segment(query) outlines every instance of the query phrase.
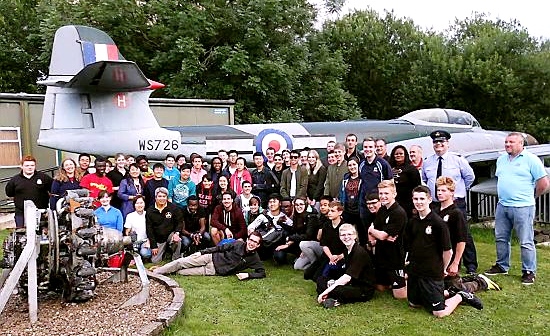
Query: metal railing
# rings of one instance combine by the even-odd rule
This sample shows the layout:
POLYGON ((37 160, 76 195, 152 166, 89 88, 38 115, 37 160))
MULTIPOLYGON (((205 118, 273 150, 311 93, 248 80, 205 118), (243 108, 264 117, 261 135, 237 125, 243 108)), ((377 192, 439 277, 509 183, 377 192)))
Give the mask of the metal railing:
MULTIPOLYGON (((498 197, 494 195, 468 192, 468 212, 474 222, 477 222, 485 220, 494 219, 496 208, 498 201, 498 197)), ((536 203, 535 222, 549 224, 550 222, 550 193, 547 193, 536 198, 536 203)))

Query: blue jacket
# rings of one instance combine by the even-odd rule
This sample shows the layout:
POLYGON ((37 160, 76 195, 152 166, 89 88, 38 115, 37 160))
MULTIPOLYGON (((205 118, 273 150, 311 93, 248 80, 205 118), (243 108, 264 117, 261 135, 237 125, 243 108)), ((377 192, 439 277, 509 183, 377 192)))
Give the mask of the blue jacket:
POLYGON ((133 201, 129 199, 130 196, 134 196, 138 194, 143 194, 144 189, 144 185, 143 181, 140 176, 139 181, 140 185, 141 185, 139 193, 134 184, 133 180, 130 178, 123 179, 120 184, 117 194, 120 200, 122 201, 121 210, 124 220, 127 214, 131 212, 135 211, 133 201))

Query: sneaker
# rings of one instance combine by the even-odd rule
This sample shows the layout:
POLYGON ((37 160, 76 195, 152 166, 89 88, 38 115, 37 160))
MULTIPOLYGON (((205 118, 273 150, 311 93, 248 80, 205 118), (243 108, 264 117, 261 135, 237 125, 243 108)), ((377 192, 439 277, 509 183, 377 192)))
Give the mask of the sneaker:
POLYGON ((332 298, 327 298, 327 299, 323 301, 323 307, 327 309, 333 308, 339 305, 339 302, 336 300, 332 298))
POLYGON ((500 291, 501 289, 501 287, 495 282, 490 279, 486 276, 482 274, 479 274, 477 277, 487 284, 487 290, 493 290, 500 291))
POLYGON ((530 271, 523 271, 522 277, 521 280, 523 285, 530 285, 534 284, 535 280, 535 273, 534 273, 530 271))
POLYGON ((491 267, 491 268, 484 272, 484 274, 488 276, 499 275, 504 275, 508 274, 508 271, 504 270, 502 267, 497 264, 496 264, 491 267))
POLYGON ((483 310, 483 305, 480 299, 474 295, 474 294, 463 291, 458 291, 460 292, 456 293, 462 297, 462 302, 466 303, 475 308, 479 310, 483 310))

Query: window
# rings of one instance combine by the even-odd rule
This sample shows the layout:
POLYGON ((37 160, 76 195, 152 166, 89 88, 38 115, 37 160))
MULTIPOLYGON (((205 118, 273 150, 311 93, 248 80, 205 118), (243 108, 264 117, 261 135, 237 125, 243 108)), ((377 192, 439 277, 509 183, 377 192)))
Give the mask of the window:
POLYGON ((0 168, 12 168, 20 166, 21 152, 20 127, 0 127, 0 168))

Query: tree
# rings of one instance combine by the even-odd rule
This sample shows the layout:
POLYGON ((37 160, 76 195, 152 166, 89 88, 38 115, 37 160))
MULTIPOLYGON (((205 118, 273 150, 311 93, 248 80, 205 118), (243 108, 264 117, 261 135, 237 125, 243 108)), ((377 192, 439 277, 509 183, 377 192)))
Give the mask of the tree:
POLYGON ((0 0, 0 39, 0 92, 9 92, 14 93, 23 92, 32 93, 37 91, 36 81, 45 65, 39 61, 41 43, 36 38, 36 33, 39 25, 39 21, 35 11, 37 1, 33 0, 0 0))

